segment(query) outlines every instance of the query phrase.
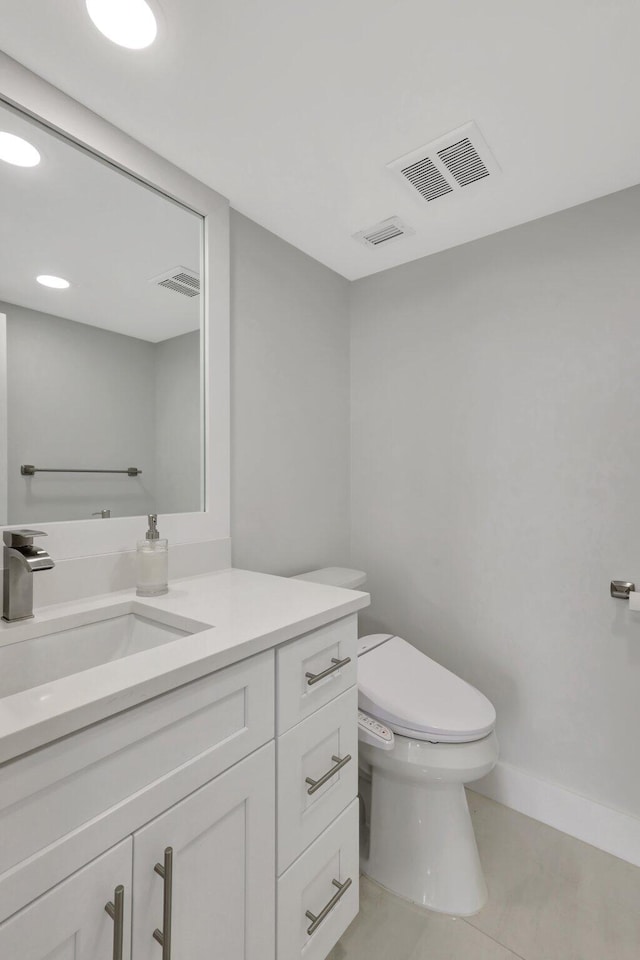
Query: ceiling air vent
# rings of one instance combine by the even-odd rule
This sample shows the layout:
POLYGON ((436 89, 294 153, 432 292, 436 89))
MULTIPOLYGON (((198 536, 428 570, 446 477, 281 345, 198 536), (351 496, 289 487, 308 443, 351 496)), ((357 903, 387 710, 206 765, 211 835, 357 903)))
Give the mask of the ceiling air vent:
POLYGON ((379 248, 399 239, 404 236, 414 235, 414 231, 406 225, 397 217, 391 217, 353 235, 355 239, 371 248, 379 248))
POLYGON ((181 266, 177 266, 172 268, 153 278, 149 281, 166 289, 188 297, 195 297, 199 295, 200 291, 200 280, 197 272, 188 268, 181 266))
POLYGON ((466 137, 456 143, 437 152, 439 157, 459 185, 463 186, 489 176, 489 172, 469 138, 466 137))
POLYGON ((426 157, 404 168, 401 172, 426 200, 430 201, 453 191, 453 189, 432 161, 426 157))
POLYGON ((402 176, 404 182, 429 202, 452 193, 486 178, 500 173, 500 169, 475 122, 470 122, 433 142, 389 164, 388 168, 402 176))

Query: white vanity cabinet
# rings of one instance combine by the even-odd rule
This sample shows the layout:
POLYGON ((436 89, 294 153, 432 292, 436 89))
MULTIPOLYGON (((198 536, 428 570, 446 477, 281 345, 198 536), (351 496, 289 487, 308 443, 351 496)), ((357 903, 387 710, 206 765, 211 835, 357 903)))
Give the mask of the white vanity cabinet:
POLYGON ((0 765, 0 960, 236 960, 323 960, 358 910, 356 615, 351 615, 177 688, 0 765))
POLYGON ((359 838, 357 790, 357 622, 355 616, 336 621, 276 650, 277 682, 278 823, 277 960, 323 960, 358 912, 359 878, 359 838))
POLYGON ((132 839, 127 839, 80 870, 0 925, 0 957, 4 960, 118 960, 120 955, 124 960, 130 959, 131 914, 132 839), (108 903, 114 906, 115 892, 118 887, 122 888, 119 892, 118 914, 112 919, 104 909, 108 903))
POLYGON ((269 744, 215 779, 42 896, 0 926, 0 957, 4 960, 144 960, 161 960, 165 956, 196 958, 212 956, 233 960, 273 960, 275 935, 274 846, 274 744, 269 744))
POLYGON ((273 960, 275 893, 273 879, 275 797, 274 792, 274 749, 272 743, 259 750, 133 835, 134 862, 133 893, 134 912, 133 949, 134 960, 162 960, 162 950, 153 935, 157 929, 176 958, 218 958, 226 960, 273 960), (168 934, 162 916, 170 917, 170 930, 168 934))

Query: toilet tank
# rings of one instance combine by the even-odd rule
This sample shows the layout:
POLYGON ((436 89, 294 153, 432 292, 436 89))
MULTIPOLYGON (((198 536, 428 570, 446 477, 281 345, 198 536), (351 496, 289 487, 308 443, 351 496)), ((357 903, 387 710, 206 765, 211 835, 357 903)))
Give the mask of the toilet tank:
POLYGON ((366 580, 366 574, 362 571, 348 568, 336 567, 326 567, 298 575, 292 578, 350 589, 357 589, 363 586, 366 580))

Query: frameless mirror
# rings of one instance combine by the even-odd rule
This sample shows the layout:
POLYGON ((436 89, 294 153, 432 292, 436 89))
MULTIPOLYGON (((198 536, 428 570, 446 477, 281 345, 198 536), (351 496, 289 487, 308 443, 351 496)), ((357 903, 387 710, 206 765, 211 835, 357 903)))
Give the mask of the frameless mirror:
POLYGON ((203 510, 203 397, 201 347, 202 306, 201 275, 203 218, 12 109, 0 107, 0 525, 194 511, 203 510))

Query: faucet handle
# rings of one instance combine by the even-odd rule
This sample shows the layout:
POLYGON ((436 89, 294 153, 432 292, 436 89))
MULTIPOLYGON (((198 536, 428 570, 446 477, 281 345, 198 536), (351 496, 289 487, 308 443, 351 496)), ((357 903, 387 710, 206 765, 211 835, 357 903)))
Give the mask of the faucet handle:
POLYGON ((25 546, 32 545, 35 537, 47 536, 47 532, 25 528, 13 530, 5 530, 3 534, 4 543, 9 547, 15 548, 25 546))

